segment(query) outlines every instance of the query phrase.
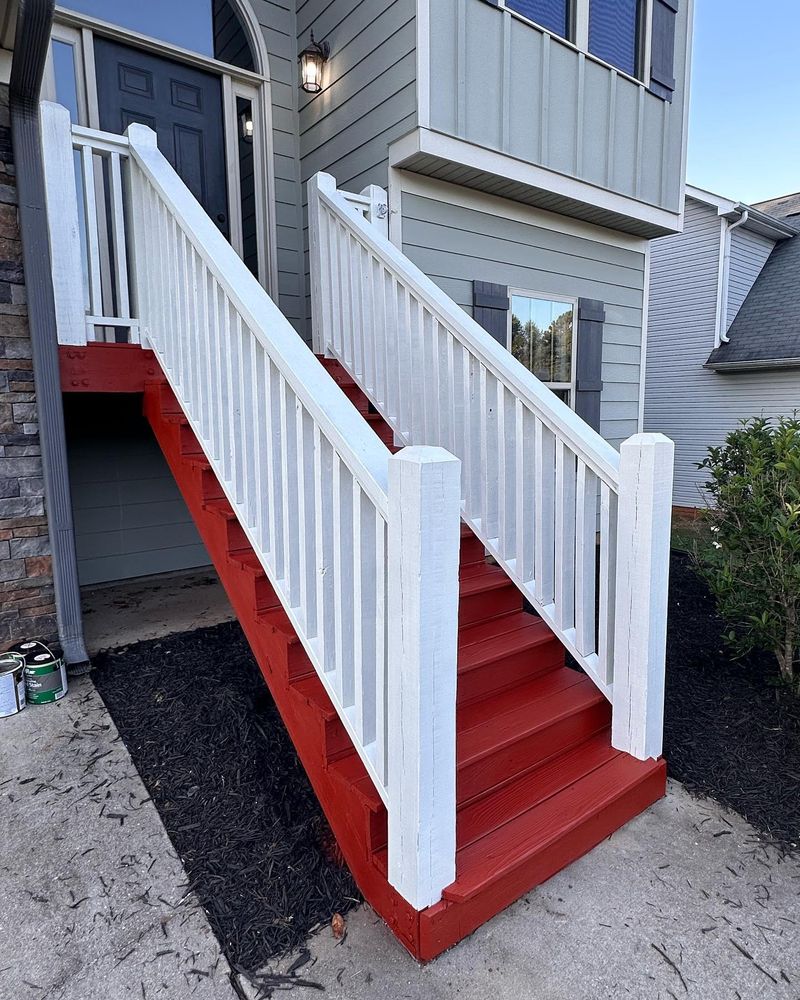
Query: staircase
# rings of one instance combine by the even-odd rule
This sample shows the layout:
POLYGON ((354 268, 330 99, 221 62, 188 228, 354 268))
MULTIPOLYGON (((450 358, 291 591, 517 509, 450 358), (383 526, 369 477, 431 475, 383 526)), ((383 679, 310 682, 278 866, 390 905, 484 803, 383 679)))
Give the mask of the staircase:
POLYGON ((665 772, 661 752, 672 445, 659 435, 636 435, 615 450, 500 347, 380 234, 372 219, 379 192, 348 196, 323 174, 308 183, 315 358, 162 156, 150 129, 135 123, 120 137, 71 126, 66 108, 42 105, 44 160, 60 344, 81 348, 101 330, 127 331, 128 345, 105 345, 125 369, 138 342, 152 350, 143 408, 212 558, 341 849, 364 895, 414 956, 429 960, 604 838, 664 794, 665 772), (113 213, 111 273, 99 251, 107 204, 113 213), (82 199, 72 187, 74 149, 80 150, 82 199), (85 206, 88 238, 80 243, 79 205, 85 206), (90 312, 79 293, 88 273, 90 312), (101 176, 111 185, 102 199, 95 196, 101 176))
MULTIPOLYGON (((343 854, 365 897, 416 959, 429 960, 464 937, 517 898, 576 859, 665 794, 664 760, 640 761, 611 747, 609 702, 583 673, 565 666, 563 647, 541 619, 523 610, 521 596, 502 570, 486 561, 482 544, 467 527, 462 527, 460 551, 457 710, 457 876, 436 905, 417 912, 388 884, 387 812, 219 484, 165 379, 148 384, 143 405, 146 415, 203 538, 343 854)), ((325 360, 324 365, 378 436, 393 449, 392 432, 338 362, 325 360)))

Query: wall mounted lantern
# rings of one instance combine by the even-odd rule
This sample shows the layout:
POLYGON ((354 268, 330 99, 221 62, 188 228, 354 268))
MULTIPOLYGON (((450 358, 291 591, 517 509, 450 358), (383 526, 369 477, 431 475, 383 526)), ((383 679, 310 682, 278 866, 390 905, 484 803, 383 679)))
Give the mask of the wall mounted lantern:
POLYGON ((252 111, 249 105, 246 109, 242 111, 239 117, 240 125, 240 133, 242 140, 249 143, 253 143, 254 125, 252 111))
POLYGON ((302 51, 299 57, 300 67, 300 81, 302 89, 308 93, 319 93, 322 89, 322 75, 323 67, 330 54, 330 48, 327 42, 315 42, 312 30, 310 44, 302 51))

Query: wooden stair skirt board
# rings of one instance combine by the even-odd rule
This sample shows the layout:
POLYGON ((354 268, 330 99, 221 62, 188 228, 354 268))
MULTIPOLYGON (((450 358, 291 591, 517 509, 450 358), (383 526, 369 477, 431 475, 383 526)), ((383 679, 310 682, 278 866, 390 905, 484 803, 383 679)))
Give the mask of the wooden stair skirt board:
MULTIPOLYGON (((586 675, 565 666, 563 648, 541 620, 523 611, 520 594, 500 569, 485 562, 482 544, 466 528, 462 529, 457 712, 457 878, 438 903, 418 913, 387 883, 387 813, 273 590, 165 380, 146 385, 144 410, 201 534, 345 858, 363 894, 413 956, 431 960, 526 892, 581 856, 665 793, 664 761, 641 762, 610 747, 610 706, 586 675)), ((384 441, 391 445, 391 433, 341 366, 326 360, 324 364, 384 441)))

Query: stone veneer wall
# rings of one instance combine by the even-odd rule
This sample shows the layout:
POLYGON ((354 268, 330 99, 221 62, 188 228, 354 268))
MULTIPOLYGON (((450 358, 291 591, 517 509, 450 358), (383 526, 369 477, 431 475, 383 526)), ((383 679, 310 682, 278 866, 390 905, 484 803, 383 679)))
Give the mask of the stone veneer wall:
POLYGON ((0 88, 0 650, 11 642, 30 637, 53 639, 57 634, 47 521, 46 517, 31 354, 16 198, 7 85, 0 88))

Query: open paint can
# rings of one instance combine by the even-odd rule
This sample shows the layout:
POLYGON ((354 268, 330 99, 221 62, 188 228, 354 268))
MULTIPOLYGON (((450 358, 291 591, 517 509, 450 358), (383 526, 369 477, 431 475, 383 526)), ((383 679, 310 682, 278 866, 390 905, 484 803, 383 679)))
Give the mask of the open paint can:
POLYGON ((24 674, 25 661, 23 656, 17 652, 11 651, 0 655, 0 719, 17 714, 26 707, 26 692, 24 674))
POLYGON ((46 644, 36 640, 30 640, 16 645, 12 650, 24 656, 24 674, 27 703, 33 705, 40 705, 54 702, 62 698, 67 693, 68 685, 64 660, 55 654, 46 644))

